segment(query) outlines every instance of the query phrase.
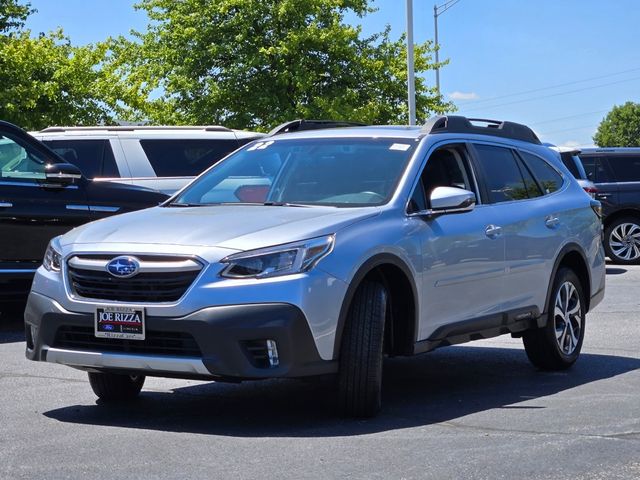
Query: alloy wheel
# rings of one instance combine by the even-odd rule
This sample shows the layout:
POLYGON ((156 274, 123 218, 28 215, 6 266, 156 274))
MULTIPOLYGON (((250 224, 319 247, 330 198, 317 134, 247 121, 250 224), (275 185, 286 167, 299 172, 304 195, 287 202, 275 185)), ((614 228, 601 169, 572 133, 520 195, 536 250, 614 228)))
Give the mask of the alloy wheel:
POLYGON ((554 321, 556 340, 560 351, 565 355, 571 355, 575 350, 578 344, 580 337, 582 325, 582 311, 580 297, 576 288, 572 283, 567 281, 558 290, 555 301, 554 314, 554 321))
POLYGON ((609 240, 609 245, 612 253, 622 260, 632 261, 640 258, 640 226, 634 223, 621 223, 614 228, 611 232, 609 240))

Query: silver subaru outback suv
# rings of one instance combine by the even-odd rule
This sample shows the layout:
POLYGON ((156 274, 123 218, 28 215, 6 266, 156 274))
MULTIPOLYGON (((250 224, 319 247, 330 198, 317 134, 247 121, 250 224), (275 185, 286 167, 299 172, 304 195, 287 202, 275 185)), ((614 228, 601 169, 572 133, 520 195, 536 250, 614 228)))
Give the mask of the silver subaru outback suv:
POLYGON ((373 416, 381 409, 382 360, 387 356, 414 355, 443 346, 506 334, 522 338, 527 356, 537 368, 553 370, 569 368, 577 359, 584 339, 586 313, 602 300, 606 281, 599 203, 588 196, 553 153, 525 126, 510 122, 482 121, 456 116, 440 116, 421 127, 361 127, 288 133, 254 141, 214 166, 161 206, 93 222, 52 240, 34 280, 25 315, 28 359, 63 364, 87 371, 93 392, 104 401, 133 399, 140 392, 146 375, 230 381, 336 374, 341 411, 352 416, 373 416))

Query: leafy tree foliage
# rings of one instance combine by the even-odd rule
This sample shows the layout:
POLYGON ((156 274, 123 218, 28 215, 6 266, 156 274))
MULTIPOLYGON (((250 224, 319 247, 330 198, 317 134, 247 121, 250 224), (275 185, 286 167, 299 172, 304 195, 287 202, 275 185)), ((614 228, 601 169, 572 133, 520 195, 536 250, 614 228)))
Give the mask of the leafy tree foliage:
POLYGON ((601 122, 593 139, 597 146, 602 147, 631 147, 640 146, 640 104, 627 101, 624 105, 616 106, 611 110, 601 122))
POLYGON ((0 0, 0 34, 4 35, 9 34, 13 31, 21 29, 24 25, 24 23, 28 16, 34 11, 31 7, 29 3, 19 5, 18 0, 0 0))
MULTIPOLYGON (((130 105, 129 118, 143 116, 156 123, 183 124, 220 123, 231 127, 267 129, 285 120, 302 117, 356 120, 371 123, 407 123, 406 79, 406 51, 403 38, 391 40, 389 30, 364 38, 360 28, 344 24, 344 15, 350 13, 362 17, 372 11, 367 0, 141 0, 138 7, 146 11, 151 21, 147 32, 138 34, 137 42, 130 42, 122 38, 112 42, 111 69, 126 78, 128 86, 127 100, 138 104, 130 105)), ((432 113, 454 109, 418 76, 416 82, 418 119, 423 121, 432 113)), ((416 46, 416 72, 421 73, 433 68, 431 41, 416 46)))
POLYGON ((53 125, 92 125, 113 122, 127 91, 115 73, 102 65, 108 53, 108 46, 104 44, 74 47, 60 30, 32 38, 30 31, 23 28, 27 16, 33 12, 28 3, 23 5, 14 0, 0 0, 0 72, 0 118, 14 123, 26 129, 38 129, 53 125))

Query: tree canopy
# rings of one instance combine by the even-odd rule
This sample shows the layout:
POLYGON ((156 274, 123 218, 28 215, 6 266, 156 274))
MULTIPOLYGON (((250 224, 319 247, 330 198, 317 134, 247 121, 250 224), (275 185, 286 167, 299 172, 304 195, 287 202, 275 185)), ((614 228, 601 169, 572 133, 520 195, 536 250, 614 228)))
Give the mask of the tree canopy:
MULTIPOLYGON (((360 27, 346 24, 345 15, 362 18, 373 11, 368 0, 141 0, 137 7, 146 11, 150 21, 146 32, 134 32, 133 38, 111 38, 93 45, 74 46, 62 30, 34 36, 25 26, 25 21, 34 11, 29 3, 18 0, 0 0, 0 117, 28 129, 39 129, 46 126, 111 124, 118 120, 143 120, 153 124, 222 124, 230 127, 266 130, 284 121, 296 118, 350 120, 372 123, 407 123, 406 50, 403 37, 392 40, 389 27, 377 34, 364 36, 360 27)), ((417 118, 422 121, 432 114, 454 109, 419 74, 434 68, 432 42, 415 45, 417 118)))
POLYGON ((629 101, 622 105, 613 107, 600 124, 593 139, 597 146, 602 147, 631 147, 640 146, 640 104, 629 101))
MULTIPOLYGON (((347 13, 361 17, 372 11, 367 0, 181 0, 141 0, 137 7, 145 10, 151 21, 147 31, 137 34, 137 42, 121 38, 112 43, 112 65, 125 79, 129 86, 137 86, 137 92, 130 91, 130 98, 146 97, 150 100, 130 110, 130 116, 143 116, 155 123, 217 123, 232 127, 267 129, 283 121, 295 118, 325 118, 361 121, 371 123, 407 123, 406 79, 406 50, 403 38, 391 40, 389 29, 365 38, 360 28, 345 24, 344 18, 347 13)), ((453 109, 418 75, 416 81, 417 117, 423 121, 432 113, 453 109)), ((416 45, 416 72, 421 73, 433 68, 431 42, 416 45)))

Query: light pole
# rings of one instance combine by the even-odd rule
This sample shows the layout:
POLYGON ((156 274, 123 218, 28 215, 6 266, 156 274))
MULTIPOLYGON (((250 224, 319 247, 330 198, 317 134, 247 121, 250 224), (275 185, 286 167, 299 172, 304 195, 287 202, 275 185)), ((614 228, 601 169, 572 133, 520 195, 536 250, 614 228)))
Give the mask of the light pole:
POLYGON ((435 52, 435 58, 436 88, 438 95, 440 92, 439 67, 439 54, 438 31, 438 16, 443 14, 447 10, 453 6, 461 0, 449 0, 440 5, 434 5, 434 30, 435 52))
POLYGON ((415 81, 414 56, 413 25, 413 0, 406 0, 407 16, 407 25, 406 29, 407 35, 407 61, 408 83, 408 115, 409 125, 415 125, 416 123, 415 81))

